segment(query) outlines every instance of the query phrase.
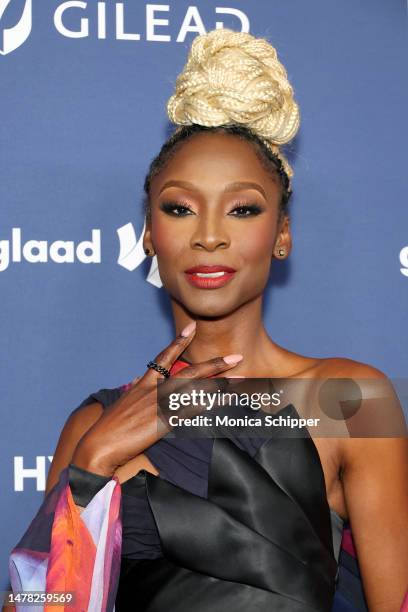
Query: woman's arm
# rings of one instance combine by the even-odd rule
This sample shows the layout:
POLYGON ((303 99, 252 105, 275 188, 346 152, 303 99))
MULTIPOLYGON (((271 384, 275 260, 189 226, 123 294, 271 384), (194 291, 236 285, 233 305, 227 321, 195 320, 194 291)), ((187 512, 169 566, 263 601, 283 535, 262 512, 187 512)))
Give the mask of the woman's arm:
MULTIPOLYGON (((346 502, 365 592, 370 612, 400 612, 402 601, 408 588, 408 438, 402 436, 398 438, 382 437, 351 438, 342 440, 343 483, 346 502)), ((387 383, 387 377, 377 369, 362 365, 358 371, 354 370, 352 376, 356 379, 381 379, 387 383)))
POLYGON ((103 412, 103 406, 96 401, 73 412, 67 420, 61 432, 56 448, 48 475, 47 480, 45 495, 49 492, 58 481, 61 471, 71 463, 72 457, 79 441, 82 437, 97 421, 103 412))

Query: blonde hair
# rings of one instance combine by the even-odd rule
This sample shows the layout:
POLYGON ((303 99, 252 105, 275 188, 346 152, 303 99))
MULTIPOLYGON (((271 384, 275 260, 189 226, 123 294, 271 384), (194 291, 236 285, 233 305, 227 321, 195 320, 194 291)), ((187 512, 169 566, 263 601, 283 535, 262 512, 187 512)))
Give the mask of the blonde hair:
POLYGON ((258 136, 264 143, 280 160, 289 179, 293 176, 293 170, 279 147, 288 143, 295 135, 299 129, 300 119, 299 107, 295 101, 293 89, 289 82, 285 68, 278 59, 276 49, 265 39, 255 37, 248 33, 234 31, 227 29, 219 29, 196 37, 193 42, 184 68, 177 78, 174 94, 168 99, 167 108, 169 119, 178 126, 183 126, 196 124, 209 127, 238 125, 246 127, 258 136))

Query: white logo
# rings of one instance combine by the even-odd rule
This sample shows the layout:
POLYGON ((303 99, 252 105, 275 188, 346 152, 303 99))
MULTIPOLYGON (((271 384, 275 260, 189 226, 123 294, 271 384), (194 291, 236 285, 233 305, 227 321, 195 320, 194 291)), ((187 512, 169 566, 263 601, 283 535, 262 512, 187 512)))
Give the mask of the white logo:
MULTIPOLYGON (((101 230, 93 228, 91 240, 86 240, 76 243, 72 240, 56 240, 50 243, 45 240, 38 240, 34 239, 22 241, 22 229, 14 227, 11 231, 11 240, 0 240, 0 272, 7 270, 11 263, 20 263, 24 261, 31 263, 47 263, 51 261, 58 264, 67 263, 101 264, 101 230)), ((145 260, 146 256, 143 247, 143 235, 145 231, 146 223, 138 240, 132 223, 128 223, 116 230, 119 238, 120 248, 117 263, 129 271, 134 271, 145 260)), ((157 256, 152 261, 146 280, 158 288, 162 286, 158 268, 157 256)))
POLYGON ((12 228, 12 237, 11 242, 8 240, 0 240, 0 273, 9 267, 10 262, 19 263, 23 259, 30 263, 47 263, 49 259, 56 263, 75 263, 75 257, 80 263, 101 263, 101 230, 97 229, 92 229, 92 240, 79 242, 75 248, 74 241, 57 240, 49 244, 44 240, 29 240, 22 245, 21 228, 12 228))
MULTIPOLYGON (((32 0, 26 0, 20 20, 12 28, 5 28, 2 32, 2 40, 0 40, 0 54, 3 55, 10 53, 22 45, 27 39, 31 31, 32 25, 32 0)), ((0 0, 0 22, 6 9, 10 4, 12 0, 0 0)))
POLYGON ((401 250, 399 256, 400 263, 403 267, 400 270, 401 273, 407 277, 408 277, 408 246, 401 248, 401 250))
MULTIPOLYGON (((127 41, 139 41, 144 37, 145 41, 162 42, 172 42, 172 36, 168 31, 170 24, 169 14, 171 7, 167 4, 145 4, 141 31, 133 31, 136 27, 140 30, 140 19, 137 27, 127 15, 124 2, 117 2, 112 5, 104 1, 90 2, 75 0, 69 0, 59 4, 54 12, 54 26, 57 32, 64 37, 73 39, 86 38, 92 36, 93 31, 97 39, 103 40, 108 37, 107 30, 113 30, 112 35, 116 40, 127 41), (107 28, 108 22, 112 18, 114 22, 111 28, 107 28)), ((32 0, 26 0, 20 20, 13 27, 3 30, 3 40, 0 40, 0 54, 5 55, 15 50, 25 42, 30 34, 32 26, 32 0)), ((188 6, 181 21, 177 21, 177 29, 175 37, 175 42, 184 43, 188 33, 205 34, 207 30, 198 8, 194 6, 188 6)), ((231 7, 215 7, 215 14, 233 17, 238 23, 242 32, 249 32, 250 24, 247 15, 241 10, 231 7)), ((10 4, 13 0, 0 0, 0 20, 10 4)), ((221 30, 224 26, 224 22, 215 20, 215 28, 221 30)))
MULTIPOLYGON (((62 35, 69 38, 82 38, 89 37, 90 27, 90 18, 94 22, 93 29, 97 31, 97 39, 107 39, 107 7, 105 2, 98 2, 96 8, 96 14, 90 16, 85 13, 88 9, 88 2, 77 0, 69 0, 59 5, 54 14, 54 24, 57 31, 62 35), (68 27, 64 21, 65 15, 69 11, 77 24, 75 29, 68 27)), ((146 4, 144 17, 145 41, 171 42, 171 35, 165 31, 170 25, 169 20, 165 16, 170 10, 170 4, 146 4)), ((206 29, 198 8, 194 6, 189 6, 179 27, 176 42, 184 42, 188 33, 205 34, 206 29)), ((119 2, 115 5, 115 19, 114 28, 116 40, 139 41, 142 37, 140 32, 130 31, 130 26, 125 27, 125 8, 123 2, 119 2)), ((215 7, 215 14, 230 15, 238 19, 242 32, 249 32, 249 21, 247 15, 238 9, 227 7, 215 7)), ((215 28, 222 29, 225 24, 221 21, 216 21, 215 28)))
MULTIPOLYGON (((138 241, 132 223, 127 223, 127 224, 117 229, 120 245, 120 251, 117 263, 128 270, 133 271, 143 262, 146 257, 143 247, 143 236, 145 231, 146 223, 144 224, 141 236, 138 241)), ((146 281, 159 288, 162 286, 158 268, 157 257, 154 255, 151 265, 146 281)))
POLYGON ((53 460, 53 456, 36 456, 36 467, 32 468, 24 467, 24 460, 23 456, 14 456, 14 491, 24 491, 24 481, 27 479, 36 479, 36 491, 44 491, 46 487, 46 459, 50 464, 53 460))

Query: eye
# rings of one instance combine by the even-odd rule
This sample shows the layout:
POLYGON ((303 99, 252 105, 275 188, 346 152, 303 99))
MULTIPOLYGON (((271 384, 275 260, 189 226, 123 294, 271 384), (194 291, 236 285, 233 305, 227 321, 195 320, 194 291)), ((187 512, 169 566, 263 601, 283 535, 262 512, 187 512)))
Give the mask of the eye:
POLYGON ((193 212, 192 208, 186 203, 168 201, 161 203, 160 208, 162 210, 167 214, 174 216, 187 216, 193 212))
POLYGON ((232 210, 229 214, 233 216, 240 217, 244 217, 255 216, 263 212, 263 208, 256 204, 250 204, 238 203, 232 210), (231 214, 236 212, 239 214, 231 214))

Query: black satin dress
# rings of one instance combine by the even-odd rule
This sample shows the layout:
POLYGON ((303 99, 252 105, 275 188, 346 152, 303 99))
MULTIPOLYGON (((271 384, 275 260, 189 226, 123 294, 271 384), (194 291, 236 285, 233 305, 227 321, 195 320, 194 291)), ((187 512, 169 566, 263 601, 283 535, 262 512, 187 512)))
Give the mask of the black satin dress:
MULTIPOLYGON (((204 438, 192 439, 165 437, 144 452, 160 473, 159 477, 143 471, 122 484, 122 520, 123 530, 121 571, 114 611, 161 612, 331 612, 335 595, 340 528, 334 524, 337 516, 328 506, 323 471, 315 444, 310 437, 287 437, 286 433, 275 427, 273 438, 204 438)), ((96 400, 107 406, 117 400, 124 388, 102 390, 89 397, 80 406, 96 400)), ((294 406, 289 403, 279 414, 298 416, 294 406)))
MULTIPOLYGON (((324 492, 324 483, 315 457, 316 450, 310 439, 275 439, 264 442, 253 457, 230 439, 216 438, 213 444, 209 470, 207 495, 203 497, 144 471, 122 485, 123 500, 129 509, 124 512, 124 535, 131 544, 123 553, 116 609, 161 612, 172 610, 179 612, 250 612, 272 610, 290 612, 331 611, 333 603, 337 565, 334 557, 330 513, 324 492), (152 554, 152 558, 135 558, 135 541, 144 541, 139 524, 138 534, 128 531, 131 507, 139 504, 146 495, 148 502, 160 540, 161 555, 152 554)), ((155 540, 149 535, 147 548, 155 540)))

